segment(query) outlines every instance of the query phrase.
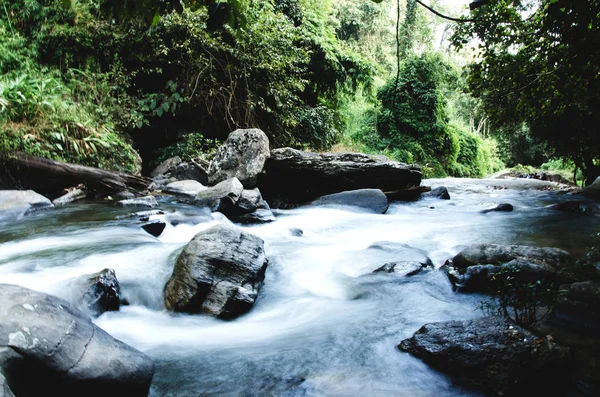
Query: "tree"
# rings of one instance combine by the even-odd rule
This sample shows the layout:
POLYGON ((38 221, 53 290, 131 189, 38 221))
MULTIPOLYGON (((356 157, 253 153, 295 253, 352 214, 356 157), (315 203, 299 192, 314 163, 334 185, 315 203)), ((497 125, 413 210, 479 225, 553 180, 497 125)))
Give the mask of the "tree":
POLYGON ((588 185, 600 174, 600 47, 600 0, 498 0, 471 11, 473 23, 459 23, 451 40, 458 49, 470 45, 476 45, 479 57, 470 68, 469 85, 474 94, 482 99, 483 105, 496 127, 526 123, 533 135, 549 143, 557 156, 572 158, 576 165, 581 168, 588 185))

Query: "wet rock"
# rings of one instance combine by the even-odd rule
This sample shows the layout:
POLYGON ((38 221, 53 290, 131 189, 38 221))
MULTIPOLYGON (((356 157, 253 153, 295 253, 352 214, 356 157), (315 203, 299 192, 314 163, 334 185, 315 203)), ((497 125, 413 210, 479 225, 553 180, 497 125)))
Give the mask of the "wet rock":
POLYGON ((411 246, 407 244, 387 241, 380 241, 372 244, 364 250, 361 251, 363 255, 374 259, 378 258, 385 259, 385 262, 415 262, 419 263, 424 267, 433 267, 433 263, 425 251, 411 246))
POLYGON ((164 215, 165 213, 161 210, 149 210, 147 211, 140 211, 128 214, 127 215, 117 216, 117 219, 121 219, 136 218, 136 217, 141 221, 147 221, 149 220, 151 216, 160 215, 164 215))
POLYGON ((599 279, 565 285, 561 285, 558 300, 555 309, 555 316, 560 320, 582 331, 592 332, 597 335, 600 330, 600 283, 599 279))
POLYGON ((22 191, 20 190, 0 190, 0 215, 17 215, 25 213, 32 210, 41 209, 53 206, 52 202, 47 198, 31 190, 22 191))
POLYGON ((237 223, 252 224, 272 222, 276 220, 267 202, 263 198, 258 188, 251 190, 244 190, 236 204, 228 210, 225 214, 228 218, 237 223))
POLYGON ((592 206, 587 202, 579 200, 570 200, 572 201, 567 201, 551 205, 549 208, 559 211, 563 212, 567 212, 585 214, 592 214, 593 212, 592 206))
POLYGON ((180 164, 182 163, 182 159, 178 156, 173 157, 168 159, 163 162, 153 170, 149 175, 153 178, 159 177, 161 175, 165 175, 180 164))
POLYGON ((587 197, 594 199, 600 199, 600 177, 597 177, 592 184, 591 184, 584 189, 583 190, 582 194, 587 197))
POLYGON ((183 180, 170 183, 163 187, 162 190, 169 193, 177 194, 181 195, 194 197, 201 192, 209 188, 207 188, 199 182, 194 180, 183 180))
POLYGON ((344 206, 349 206, 354 207, 378 214, 383 214, 387 211, 389 204, 386 196, 380 189, 357 189, 359 190, 348 191, 327 195, 320 197, 308 204, 314 206, 325 206, 329 205, 344 206))
POLYGON ((267 223, 276 221, 275 217, 270 209, 258 209, 251 213, 237 216, 231 219, 234 222, 242 224, 256 224, 267 223))
POLYGON ((447 188, 443 186, 440 186, 433 189, 429 192, 423 194, 421 197, 434 198, 449 200, 450 198, 449 192, 448 192, 447 188))
POLYGON ((237 178, 231 178, 203 191, 199 192, 194 199, 194 203, 200 206, 208 207, 212 212, 219 211, 219 212, 226 213, 234 207, 240 198, 244 189, 243 186, 237 178))
POLYGON ((34 396, 51 395, 105 397, 147 396, 154 371, 154 365, 149 358, 137 350, 114 338, 92 323, 89 317, 62 299, 13 285, 0 284, 0 365, 7 384, 16 396, 34 396))
POLYGON ((166 227, 166 223, 158 220, 146 224, 142 226, 142 229, 151 235, 155 237, 159 237, 162 233, 166 227))
POLYGON ((73 188, 72 190, 60 197, 52 201, 55 206, 59 206, 66 205, 73 202, 78 200, 85 199, 87 195, 85 191, 81 189, 77 188, 73 188))
POLYGON ((400 261, 398 262, 392 262, 384 264, 383 266, 375 270, 374 269, 374 273, 381 273, 379 272, 388 273, 394 273, 398 275, 405 276, 412 276, 417 274, 421 272, 427 266, 422 263, 413 261, 400 261))
POLYGON ((232 319, 249 311, 254 303, 262 285, 268 261, 265 256, 263 240, 234 226, 226 225, 218 225, 197 234, 184 249, 177 259, 173 272, 165 287, 164 294, 165 305, 168 310, 192 313, 203 313, 223 319, 232 319))
POLYGON ((118 311, 120 307, 120 285, 114 270, 106 268, 98 273, 80 276, 71 282, 64 288, 69 291, 65 293, 63 297, 67 298, 73 305, 84 312, 96 317, 107 311, 118 311))
POLYGON ((445 372, 461 383, 478 388, 491 395, 505 396, 522 395, 542 395, 546 393, 553 395, 563 395, 569 383, 572 360, 569 349, 559 346, 499 317, 488 317, 469 321, 453 321, 427 324, 422 327, 411 337, 401 342, 397 348, 422 360, 439 371, 445 372))
POLYGON ((319 153, 305 152, 289 148, 271 150, 271 158, 266 162, 265 173, 259 180, 259 187, 265 198, 275 208, 291 205, 298 205, 307 203, 321 196, 345 191, 374 188, 387 192, 404 190, 420 185, 421 177, 420 167, 416 165, 410 165, 358 153, 319 153))
POLYGON ((289 231, 292 236, 298 237, 302 237, 303 235, 303 230, 302 230, 298 228, 291 228, 289 231))
POLYGON ((119 205, 124 206, 136 206, 152 208, 158 206, 158 202, 154 196, 144 196, 146 197, 142 197, 131 199, 121 200, 117 202, 119 205))
POLYGON ((114 195, 115 199, 120 200, 122 200, 135 199, 136 195, 134 193, 127 191, 122 191, 118 192, 114 195))
POLYGON ((512 212, 514 208, 511 204, 506 203, 502 203, 493 208, 482 210, 481 213, 486 214, 486 213, 495 212, 512 212))
POLYGON ((215 184, 232 178, 236 178, 247 188, 256 188, 258 175, 263 171, 266 160, 270 157, 269 141, 265 133, 259 129, 238 129, 231 133, 223 145, 219 148, 208 169, 208 178, 210 184, 215 184))

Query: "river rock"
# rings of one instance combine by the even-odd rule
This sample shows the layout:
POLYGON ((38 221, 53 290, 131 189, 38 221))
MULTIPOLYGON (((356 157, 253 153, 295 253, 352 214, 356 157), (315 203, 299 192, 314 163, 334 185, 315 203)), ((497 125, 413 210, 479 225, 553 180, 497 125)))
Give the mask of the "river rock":
POLYGON ((182 163, 182 159, 178 156, 174 156, 164 161, 153 170, 149 175, 153 178, 159 177, 160 175, 164 175, 168 173, 177 166, 182 163))
POLYGON ((559 211, 563 212, 567 212, 585 214, 592 214, 593 212, 592 206, 587 202, 580 200, 572 200, 568 201, 562 202, 556 204, 550 205, 549 208, 559 211))
POLYGON ((387 211, 389 204, 386 196, 380 189, 357 189, 359 190, 348 191, 327 195, 320 197, 309 204, 313 206, 325 206, 329 205, 344 206, 349 206, 354 207, 378 214, 383 214, 387 211))
POLYGON ((422 197, 426 197, 442 199, 449 200, 450 196, 447 188, 443 186, 439 186, 426 193, 422 194, 421 198, 422 197))
POLYGON ((384 264, 383 266, 375 270, 374 269, 374 273, 394 273, 401 276, 412 276, 417 274, 421 272, 427 266, 422 263, 413 261, 400 261, 398 262, 392 262, 384 264))
POLYGON ((237 203, 241 196, 244 189, 243 186, 237 178, 232 178, 219 183, 211 188, 205 189, 197 194, 194 199, 194 203, 200 206, 208 207, 213 212, 218 211, 226 213, 232 209, 237 203))
POLYGON ((597 177, 592 184, 583 189, 582 194, 587 197, 595 199, 600 199, 600 177, 597 177))
POLYGON ((177 194, 181 195, 194 197, 200 193, 208 188, 203 185, 199 182, 195 180, 183 180, 170 183, 163 187, 162 190, 169 193, 177 194))
POLYGON ((219 224, 197 234, 186 246, 176 261, 173 272, 165 287, 164 294, 165 305, 168 310, 191 313, 203 313, 223 319, 232 319, 249 311, 253 305, 263 282, 268 261, 265 256, 263 240, 234 226, 219 224))
POLYGON ((0 214, 6 215, 7 214, 22 214, 28 211, 45 208, 53 206, 52 202, 47 198, 31 190, 21 191, 23 190, 0 190, 0 214))
POLYGON ((142 229, 151 235, 155 237, 159 237, 162 233, 166 227, 166 223, 158 220, 154 221, 146 224, 142 226, 142 229))
POLYGON ((381 158, 359 153, 320 153, 306 152, 290 148, 283 148, 271 150, 271 157, 266 163, 265 169, 266 173, 259 179, 259 187, 265 198, 274 208, 304 204, 324 195, 346 191, 372 188, 381 190, 385 192, 403 190, 419 186, 421 179, 420 167, 416 165, 409 165, 381 158))
POLYGON ((257 177, 263 171, 266 160, 270 157, 269 141, 265 133, 259 129, 239 129, 232 132, 228 137, 224 144, 220 146, 208 169, 208 179, 210 184, 215 184, 235 177, 247 188, 254 188, 257 184, 257 177))
POLYGON ((62 299, 13 285, 0 284, 0 365, 7 384, 16 396, 40 396, 45 395, 106 397, 147 396, 154 371, 154 364, 146 355, 114 338, 92 323, 89 317, 62 299))
POLYGON ((243 190, 237 203, 224 214, 233 221, 238 223, 249 224, 264 223, 271 222, 276 220, 267 202, 263 198, 258 188, 250 190, 243 190))
POLYGON ((96 317, 105 312, 110 311, 118 311, 120 307, 120 285, 114 270, 108 268, 94 274, 84 275, 79 277, 72 281, 65 287, 69 291, 65 295, 77 308, 90 315, 96 317))
POLYGON ((231 219, 234 222, 242 224, 259 224, 273 222, 277 220, 273 213, 270 209, 258 209, 251 213, 237 216, 231 219))
POLYGON ((453 321, 427 324, 420 328, 412 337, 402 341, 399 345, 399 349, 421 359, 434 368, 448 374, 461 383, 482 389, 486 394, 501 396, 530 395, 563 395, 570 379, 570 367, 573 361, 569 350, 545 339, 541 338, 501 317, 488 317, 469 321, 453 321))
POLYGON ((555 309, 555 317, 581 330, 594 332, 597 336, 600 329, 600 280, 591 280, 589 281, 581 282, 560 286, 560 292, 555 309))
POLYGON ((74 188, 62 196, 58 197, 51 202, 56 206, 61 206, 66 205, 78 200, 85 199, 87 195, 83 189, 78 188, 74 188))
POLYGON ((495 207, 488 209, 482 210, 481 213, 486 214, 486 213, 495 212, 512 212, 514 208, 511 204, 505 203, 501 203, 503 204, 499 204, 495 207))

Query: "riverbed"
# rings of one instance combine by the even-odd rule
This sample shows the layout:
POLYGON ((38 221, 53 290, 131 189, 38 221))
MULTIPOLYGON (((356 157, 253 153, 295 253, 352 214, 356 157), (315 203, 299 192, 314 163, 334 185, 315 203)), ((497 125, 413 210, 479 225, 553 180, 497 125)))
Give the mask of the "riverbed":
POLYGON ((156 239, 142 230, 140 220, 126 215, 144 208, 114 206, 109 203, 83 203, 34 213, 18 219, 0 220, 0 281, 54 294, 76 302, 77 298, 70 295, 69 282, 75 277, 113 267, 129 305, 116 312, 105 313, 94 321, 99 327, 150 356, 157 365, 150 396, 477 396, 474 392, 455 386, 449 378, 395 347, 427 322, 467 319, 483 316, 478 308, 482 295, 455 293, 440 266, 467 245, 475 243, 513 244, 564 248, 575 256, 583 256, 599 228, 598 202, 590 201, 594 214, 562 213, 547 206, 566 200, 580 199, 539 181, 505 182, 478 180, 445 179, 424 181, 423 185, 447 185, 452 200, 427 199, 391 203, 388 213, 380 215, 343 207, 307 207, 275 211, 276 223, 241 227, 263 238, 269 263, 264 284, 253 310, 234 321, 223 321, 203 316, 168 313, 163 307, 162 292, 178 254, 196 233, 219 223, 229 223, 224 216, 168 198, 158 199, 164 214, 151 216, 168 222, 164 233, 156 239), (373 271, 385 263, 402 260, 407 251, 426 253, 435 267, 410 277, 373 271), (501 203, 513 204, 514 212, 480 212, 501 203))

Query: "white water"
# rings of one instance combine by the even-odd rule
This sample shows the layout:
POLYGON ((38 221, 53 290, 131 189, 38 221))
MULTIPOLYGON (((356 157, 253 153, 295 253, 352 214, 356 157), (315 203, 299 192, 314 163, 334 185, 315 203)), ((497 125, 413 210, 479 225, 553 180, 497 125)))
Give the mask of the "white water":
POLYGON ((75 206, 33 214, 18 221, 0 223, 0 280, 72 299, 67 285, 72 278, 112 267, 122 285, 123 295, 131 304, 97 319, 95 323, 114 336, 150 355, 158 365, 150 395, 157 396, 448 396, 475 395, 453 385, 448 378, 407 354, 399 352, 395 346, 427 322, 474 318, 481 315, 476 309, 481 296, 455 294, 443 273, 435 270, 406 277, 371 272, 388 261, 402 260, 406 250, 401 243, 425 251, 437 268, 463 246, 476 242, 561 247, 579 255, 584 252, 588 236, 599 228, 598 215, 560 214, 544 206, 570 198, 553 192, 490 188, 489 183, 478 181, 443 180, 453 199, 449 201, 429 199, 411 203, 393 203, 386 215, 374 215, 337 208, 306 208, 276 212, 277 222, 245 228, 263 238, 270 262, 264 285, 252 312, 230 323, 206 317, 167 313, 162 304, 162 289, 171 272, 177 254, 196 233, 219 222, 230 222, 222 216, 179 204, 161 203, 166 215, 154 217, 191 219, 191 224, 168 225, 159 239, 142 232, 136 219, 116 218, 134 210, 96 204, 75 206), (480 210, 506 202, 513 204, 515 212, 480 214, 480 210), (387 250, 367 249, 371 244, 384 241, 392 243, 387 250), (303 230, 301 238, 292 234, 293 227, 303 230))

